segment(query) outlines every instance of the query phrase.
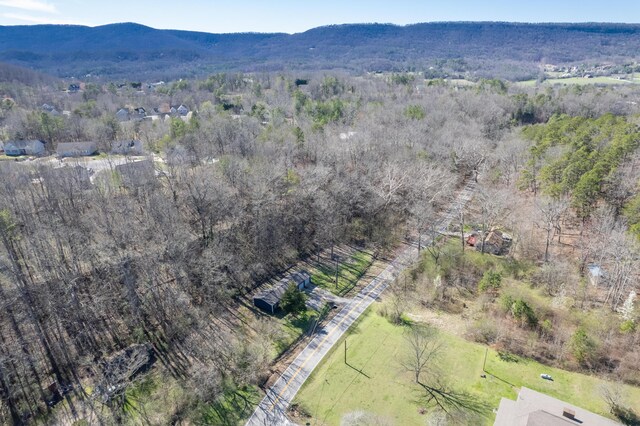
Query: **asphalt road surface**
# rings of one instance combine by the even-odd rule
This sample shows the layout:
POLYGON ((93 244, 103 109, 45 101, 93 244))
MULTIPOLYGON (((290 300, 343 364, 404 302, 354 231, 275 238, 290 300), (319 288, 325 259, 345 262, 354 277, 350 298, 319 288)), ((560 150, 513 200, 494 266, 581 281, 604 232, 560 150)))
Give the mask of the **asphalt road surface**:
MULTIPOLYGON (((265 396, 247 422, 246 426, 256 426, 260 425, 277 426, 293 425, 285 415, 288 407, 301 387, 322 359, 339 339, 360 316, 380 295, 404 269, 414 263, 417 259, 416 244, 408 244, 390 264, 352 299, 340 311, 331 321, 317 331, 315 336, 284 372, 278 380, 268 389, 265 396)), ((448 210, 438 223, 438 231, 444 231, 465 205, 472 197, 475 184, 471 181, 458 195, 448 210)))

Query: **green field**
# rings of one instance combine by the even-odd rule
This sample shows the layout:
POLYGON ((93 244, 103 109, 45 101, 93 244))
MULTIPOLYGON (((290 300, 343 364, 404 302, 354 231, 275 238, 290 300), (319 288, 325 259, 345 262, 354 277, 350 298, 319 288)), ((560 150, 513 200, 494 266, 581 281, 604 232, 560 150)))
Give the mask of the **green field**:
MULTIPOLYGON (((361 410, 378 414, 398 425, 424 424, 426 415, 420 414, 421 394, 413 383, 411 375, 400 366, 399 362, 406 344, 403 338, 403 327, 393 325, 370 309, 365 316, 347 338, 349 366, 344 363, 344 343, 340 343, 330 352, 301 390, 295 402, 313 418, 309 422, 313 425, 337 425, 344 414, 361 410)), ((492 409, 497 407, 502 396, 515 399, 518 387, 523 386, 549 394, 603 415, 607 414, 607 408, 599 393, 599 385, 607 383, 597 378, 548 367, 533 361, 512 357, 502 361, 494 350, 488 349, 486 369, 491 374, 485 379, 481 377, 486 346, 470 342, 453 335, 440 333, 445 345, 445 351, 440 361, 442 370, 446 372, 448 381, 456 386, 456 390, 465 390, 487 405, 484 419, 478 419, 479 424, 492 424, 494 417, 492 409), (553 382, 543 380, 539 377, 541 373, 551 374, 554 378, 553 382)), ((640 388, 625 387, 628 401, 640 400, 640 388)))
MULTIPOLYGON (((634 84, 640 84, 640 79, 636 78, 632 80, 618 79, 613 77, 601 76, 602 77, 584 78, 580 77, 562 78, 549 78, 543 81, 542 85, 589 85, 602 84, 611 85, 634 84)), ((537 80, 528 80, 526 81, 521 81, 514 84, 522 86, 537 86, 537 80)))

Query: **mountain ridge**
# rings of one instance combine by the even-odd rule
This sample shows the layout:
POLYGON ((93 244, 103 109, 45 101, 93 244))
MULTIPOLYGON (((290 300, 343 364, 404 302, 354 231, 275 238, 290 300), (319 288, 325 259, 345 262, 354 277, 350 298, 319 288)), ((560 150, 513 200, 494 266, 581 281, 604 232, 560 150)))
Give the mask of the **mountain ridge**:
POLYGON ((516 66, 533 73, 540 63, 572 63, 584 61, 635 61, 640 51, 640 24, 608 23, 524 23, 488 22, 437 22, 402 25, 377 23, 361 24, 337 24, 313 28, 299 33, 210 33, 194 31, 157 29, 136 23, 119 23, 93 27, 75 25, 0 26, 0 60, 62 77, 89 74, 116 77, 141 77, 203 74, 220 71, 307 70, 340 69, 356 72, 418 70, 432 66, 436 61, 465 60, 474 63, 465 70, 481 69, 486 61, 510 61, 516 66))

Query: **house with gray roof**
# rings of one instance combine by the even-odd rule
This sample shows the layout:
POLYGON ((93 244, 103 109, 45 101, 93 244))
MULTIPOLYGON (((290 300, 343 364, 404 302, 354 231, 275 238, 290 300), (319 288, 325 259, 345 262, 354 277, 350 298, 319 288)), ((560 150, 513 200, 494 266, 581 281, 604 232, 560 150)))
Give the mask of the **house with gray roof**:
POLYGON ((128 110, 129 109, 121 108, 115 114, 118 121, 122 122, 129 121, 130 119, 130 114, 128 110))
POLYGON ((33 155, 42 155, 45 151, 45 145, 43 141, 37 140, 16 140, 12 141, 8 141, 4 143, 4 149, 5 155, 10 156, 33 155))
POLYGON ((288 275, 280 280, 273 286, 257 294, 253 299, 255 306, 269 313, 274 314, 279 308, 279 304, 290 283, 294 283, 299 291, 301 291, 311 284, 311 276, 307 271, 302 270, 288 275))
POLYGON ((59 157, 73 157, 90 156, 95 154, 98 152, 97 143, 95 142, 68 142, 66 143, 60 143, 57 145, 56 152, 59 157))
POLYGON ((182 116, 186 116, 188 114, 189 110, 187 107, 181 104, 176 110, 177 113, 182 116))

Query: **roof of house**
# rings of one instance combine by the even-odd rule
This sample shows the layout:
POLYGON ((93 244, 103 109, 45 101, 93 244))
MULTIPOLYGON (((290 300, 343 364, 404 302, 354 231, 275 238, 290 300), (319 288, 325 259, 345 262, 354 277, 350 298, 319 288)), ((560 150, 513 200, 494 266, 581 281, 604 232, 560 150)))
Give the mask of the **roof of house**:
POLYGON ((497 246, 501 246, 504 242, 503 236, 500 230, 492 230, 487 236, 485 239, 485 244, 491 244, 497 246))
POLYGON ((79 151, 90 150, 97 150, 97 142, 88 141, 86 142, 62 142, 57 145, 57 152, 79 151))
POLYGON ((37 140, 15 140, 11 141, 6 141, 4 144, 5 148, 23 149, 27 148, 32 147, 36 144, 40 144, 44 145, 43 141, 37 140))
POLYGON ((310 279, 310 275, 306 270, 302 270, 290 274, 281 279, 273 286, 257 294, 254 298, 261 299, 269 304, 273 306, 279 302, 291 282, 293 282, 297 285, 310 279))
POLYGON ((288 286, 288 280, 282 279, 272 287, 261 292, 254 296, 254 299, 260 299, 272 306, 275 306, 282 298, 288 286))
POLYGON ((140 141, 136 140, 121 140, 117 141, 113 141, 111 145, 112 146, 112 150, 117 151, 123 151, 135 149, 141 149, 142 145, 140 141))
POLYGON ((494 426, 567 426, 571 425, 580 426, 608 426, 621 425, 619 423, 545 394, 534 391, 525 387, 522 387, 515 401, 503 398, 500 403, 494 426), (572 412, 575 418, 562 416, 565 411, 572 412))
POLYGON ((310 279, 310 274, 305 270, 300 270, 302 271, 295 272, 291 274, 290 279, 291 280, 295 282, 297 284, 299 284, 306 281, 310 279))

